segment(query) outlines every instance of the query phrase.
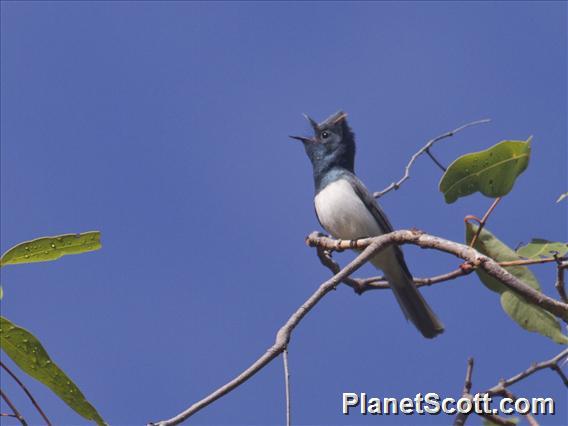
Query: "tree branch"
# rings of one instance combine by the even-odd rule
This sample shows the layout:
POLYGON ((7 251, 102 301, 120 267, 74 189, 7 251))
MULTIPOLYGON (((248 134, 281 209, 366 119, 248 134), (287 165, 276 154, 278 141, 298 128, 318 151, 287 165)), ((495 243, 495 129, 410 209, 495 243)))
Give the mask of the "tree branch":
MULTIPOLYGON (((474 358, 470 357, 467 362, 466 374, 464 382, 464 386, 462 392, 462 396, 465 397, 472 398, 471 394, 472 382, 472 377, 474 362, 474 358)), ((456 417, 453 426, 463 426, 468 418, 468 414, 464 413, 459 413, 456 417)))
POLYGON ((467 395, 471 393, 472 383, 472 378, 474 363, 474 358, 470 357, 467 362, 466 376, 464 382, 464 387, 462 393, 463 395, 467 395))
MULTIPOLYGON (((370 290, 383 290, 390 289, 390 285, 383 276, 367 278, 357 278, 347 277, 341 281, 352 288, 356 293, 360 295, 370 290)), ((413 280, 417 287, 428 286, 447 281, 466 275, 475 270, 468 263, 464 263, 456 270, 436 276, 424 278, 420 278, 414 277, 413 280)), ((338 263, 334 261, 329 251, 317 246, 317 253, 321 263, 329 269, 333 274, 337 274, 341 269, 338 263)))
MULTIPOLYGON (((529 425, 530 426, 539 426, 539 425, 535 418, 529 413, 531 412, 526 412, 528 413, 523 414, 529 425)), ((509 398, 514 401, 515 401, 519 398, 507 389, 505 389, 503 395, 509 398)))
POLYGON ((554 357, 549 360, 533 364, 526 370, 508 379, 500 381, 498 384, 489 389, 486 393, 493 395, 503 395, 508 387, 518 382, 543 369, 550 369, 556 372, 562 380, 564 385, 568 388, 568 379, 559 366, 560 361, 568 357, 568 349, 565 349, 554 357))
MULTIPOLYGON (((346 280, 354 280, 348 277, 378 252, 394 244, 412 244, 425 248, 429 248, 453 254, 469 263, 472 268, 480 267, 531 302, 540 306, 544 309, 566 321, 568 320, 568 305, 553 299, 533 289, 508 272, 492 259, 465 245, 415 231, 401 230, 376 237, 352 241, 334 240, 316 232, 305 238, 308 245, 319 248, 318 255, 322 261, 334 269, 336 264, 330 259, 329 250, 357 249, 362 251, 355 259, 324 283, 297 309, 277 332, 275 343, 260 357, 239 375, 174 417, 149 424, 157 426, 166 426, 177 425, 199 411, 247 381, 286 349, 291 337, 291 333, 324 296, 346 280)), ((546 367, 558 370, 551 366, 542 366, 538 365, 533 367, 534 371, 524 374, 529 375, 533 372, 546 367)), ((561 377, 565 377, 560 370, 561 377)))
POLYGON ((24 392, 28 397, 48 426, 51 426, 51 423, 39 405, 34 398, 31 393, 26 387, 19 379, 4 363, 0 361, 0 365, 16 382, 20 386, 24 392))
POLYGON ((302 320, 326 294, 335 289, 342 281, 346 277, 357 270, 377 252, 390 244, 387 240, 381 241, 377 240, 370 243, 364 249, 357 257, 338 273, 328 280, 323 283, 290 317, 286 323, 281 327, 277 333, 275 343, 259 358, 249 367, 236 377, 207 396, 192 405, 188 408, 171 419, 151 423, 148 425, 163 426, 168 426, 177 425, 210 404, 236 388, 249 379, 285 350, 289 342, 292 332, 302 320))
POLYGON ((286 425, 291 426, 291 406, 290 383, 289 365, 288 360, 288 349, 286 348, 283 352, 283 359, 285 379, 285 385, 286 407, 286 425))
MULTIPOLYGON (((475 243, 484 227, 491 214, 494 210, 500 201, 501 201, 502 197, 497 197, 493 202, 486 212, 481 220, 478 220, 479 224, 477 231, 473 237, 470 243, 470 247, 474 247, 475 243)), ((466 217, 465 221, 467 221, 467 218, 471 216, 469 216, 467 217, 466 217)))
POLYGON ((564 303, 568 303, 568 297, 566 293, 565 286, 565 282, 564 278, 565 271, 568 267, 568 263, 565 259, 561 260, 558 257, 557 262, 557 277, 555 287, 561 299, 564 303))
MULTIPOLYGON (((15 406, 1 388, 0 390, 0 395, 2 399, 3 399, 13 412, 13 417, 17 418, 23 426, 27 426, 27 423, 23 416, 20 413, 15 406)), ((8 413, 7 416, 11 416, 8 413)))
MULTIPOLYGON (((414 277, 413 280, 417 288, 428 286, 452 280, 471 273, 476 269, 469 263, 466 262, 460 265, 458 269, 436 276, 420 278, 421 277, 414 277)), ((346 278, 343 283, 353 288, 358 295, 370 290, 378 290, 391 289, 384 276, 377 276, 366 278, 346 278)), ((544 258, 542 259, 524 259, 513 261, 497 262, 501 266, 513 266, 543 264, 553 262, 555 258, 544 258)), ((340 266, 329 256, 329 261, 323 264, 331 270, 334 274, 340 270, 340 266), (335 267, 330 265, 335 263, 335 267)), ((568 304, 568 301, 563 302, 568 304)))
POLYGON ((397 190, 404 182, 410 178, 410 170, 413 165, 419 156, 425 153, 427 153, 438 166, 443 169, 445 168, 433 157, 429 149, 437 142, 455 135, 457 133, 469 127, 490 122, 490 119, 482 119, 465 124, 451 131, 447 132, 428 141, 420 150, 413 154, 406 167, 403 176, 397 182, 393 182, 383 190, 373 193, 374 198, 378 198, 393 190, 397 190))
MULTIPOLYGON (((498 395, 507 397, 515 400, 518 398, 508 390, 508 387, 518 382, 543 369, 551 369, 557 373, 566 387, 568 387, 568 379, 561 369, 559 363, 564 359, 568 357, 568 349, 565 349, 557 355, 549 360, 534 364, 524 371, 506 380, 502 380, 496 385, 480 394, 487 394, 490 396, 498 395)), ((463 396, 473 399, 471 392, 471 380, 473 365, 473 360, 471 357, 468 361, 468 365, 464 387, 463 396)), ((497 424, 510 425, 514 425, 514 423, 500 417, 486 414, 479 414, 483 417, 497 424)), ((469 414, 461 413, 456 416, 453 426, 463 426, 469 414)), ((528 423, 532 426, 538 426, 538 421, 530 414, 525 416, 528 423)))
POLYGON ((522 296, 529 302, 539 306, 568 323, 568 304, 551 298, 527 285, 502 267, 494 260, 480 253, 471 247, 417 231, 400 230, 375 237, 351 241, 343 240, 335 240, 314 232, 307 237, 306 242, 309 246, 319 246, 327 250, 348 249, 363 249, 378 243, 385 247, 395 244, 412 244, 424 248, 428 248, 452 254, 468 262, 475 268, 481 268, 490 275, 497 279, 507 287, 522 296))

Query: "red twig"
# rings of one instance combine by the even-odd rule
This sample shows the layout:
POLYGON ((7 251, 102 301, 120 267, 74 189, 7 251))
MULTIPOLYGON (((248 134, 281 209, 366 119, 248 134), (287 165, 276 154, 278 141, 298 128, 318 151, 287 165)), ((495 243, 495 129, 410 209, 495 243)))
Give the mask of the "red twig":
MULTIPOLYGON (((23 416, 20 413, 15 406, 4 392, 0 389, 0 395, 3 400, 4 398, 4 400, 13 412, 13 417, 17 418, 23 426, 27 426, 27 423, 23 416)), ((9 414, 6 416, 10 416, 9 414)))
POLYGON ((481 220, 478 220, 479 224, 478 230, 472 239, 470 243, 470 247, 474 247, 475 244, 489 217, 496 207, 502 198, 503 197, 497 197, 493 202, 481 220))
POLYGON ((23 383, 19 379, 5 364, 0 361, 0 365, 16 382, 24 391, 48 426, 51 426, 51 423, 32 395, 23 383))

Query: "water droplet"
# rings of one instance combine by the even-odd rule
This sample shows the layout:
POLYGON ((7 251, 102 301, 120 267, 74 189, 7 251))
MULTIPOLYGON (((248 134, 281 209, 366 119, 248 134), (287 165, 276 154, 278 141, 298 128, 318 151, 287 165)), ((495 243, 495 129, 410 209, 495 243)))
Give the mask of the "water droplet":
POLYGON ((59 242, 63 241, 63 237, 59 237, 58 236, 57 241, 61 241, 59 242))
POLYGON ((29 254, 25 254, 27 255, 23 255, 25 256, 23 257, 27 259, 31 257, 30 256, 29 254))
POLYGON ((55 249, 56 247, 55 243, 51 243, 51 247, 55 249))
POLYGON ((29 246, 25 246, 24 248, 27 252, 28 250, 29 252, 30 248, 29 246))

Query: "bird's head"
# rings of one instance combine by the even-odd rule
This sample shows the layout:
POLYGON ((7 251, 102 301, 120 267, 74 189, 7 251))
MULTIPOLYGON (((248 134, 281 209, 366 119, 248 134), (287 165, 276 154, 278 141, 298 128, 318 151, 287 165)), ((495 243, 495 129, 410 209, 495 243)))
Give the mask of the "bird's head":
POLYGON ((339 111, 322 122, 318 123, 307 115, 304 115, 310 124, 314 132, 313 137, 293 136, 289 136, 302 142, 307 154, 311 161, 315 169, 329 169, 335 167, 342 167, 352 172, 354 168, 355 146, 354 135, 347 122, 347 115, 344 111, 339 111))

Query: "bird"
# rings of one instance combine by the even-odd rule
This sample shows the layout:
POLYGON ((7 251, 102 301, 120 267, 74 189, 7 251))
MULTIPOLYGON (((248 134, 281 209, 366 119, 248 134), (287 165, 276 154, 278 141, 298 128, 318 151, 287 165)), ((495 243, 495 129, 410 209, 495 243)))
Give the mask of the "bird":
MULTIPOLYGON (((356 149, 355 136, 347 121, 347 114, 341 110, 319 123, 304 113, 314 132, 313 137, 289 136, 293 139, 301 141, 312 165, 315 190, 314 204, 317 218, 321 226, 336 239, 351 240, 382 235, 393 231, 393 227, 378 203, 355 173, 354 166, 356 149)), ((426 338, 433 338, 444 331, 444 327, 416 287, 400 247, 393 245, 373 256, 370 261, 376 268, 382 270, 404 314, 426 338)))

